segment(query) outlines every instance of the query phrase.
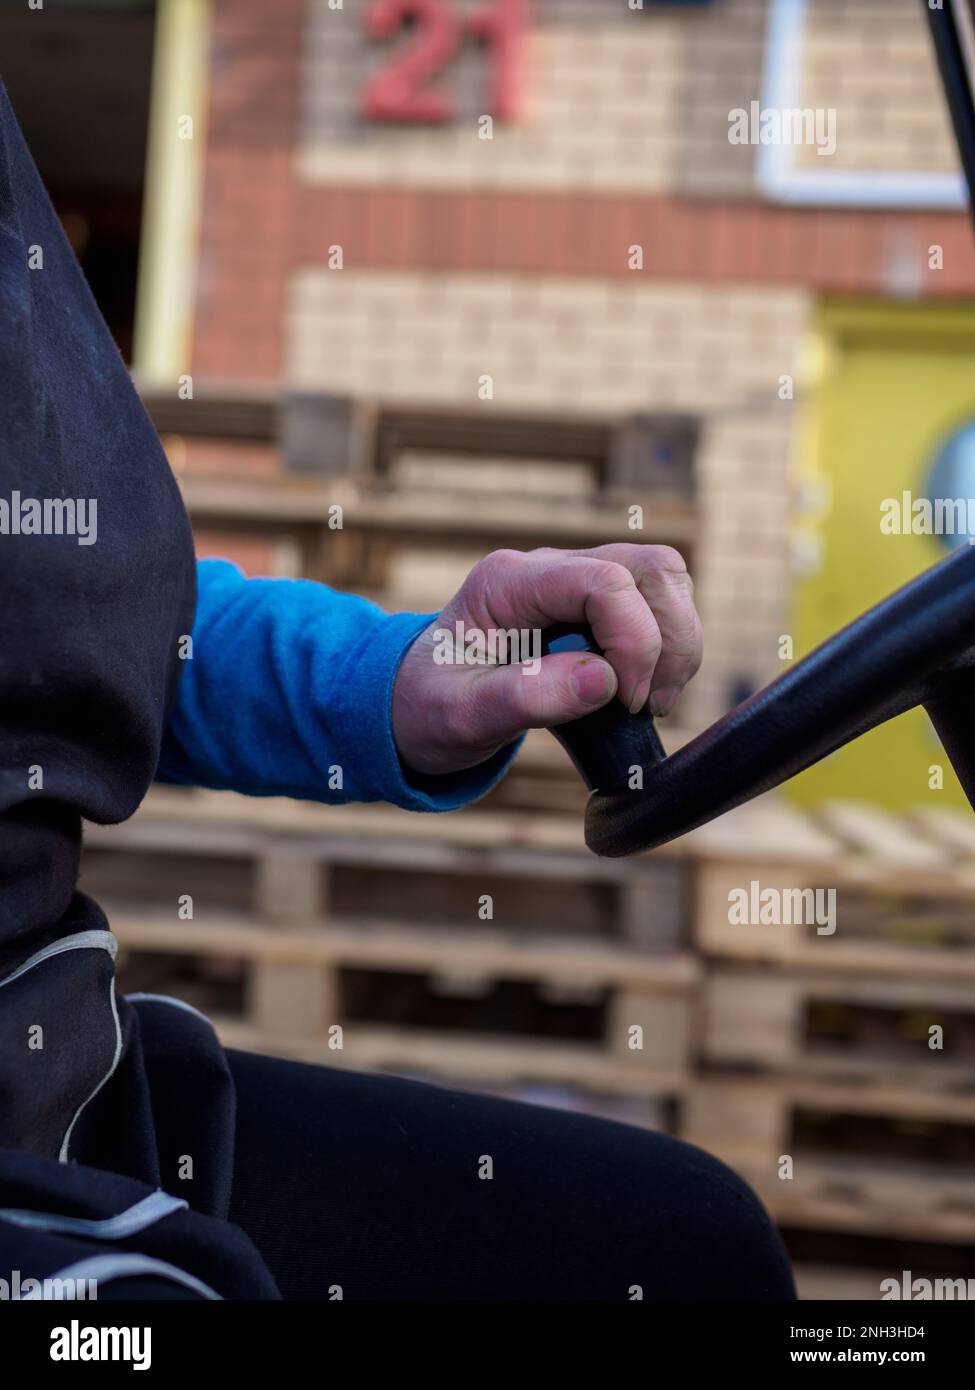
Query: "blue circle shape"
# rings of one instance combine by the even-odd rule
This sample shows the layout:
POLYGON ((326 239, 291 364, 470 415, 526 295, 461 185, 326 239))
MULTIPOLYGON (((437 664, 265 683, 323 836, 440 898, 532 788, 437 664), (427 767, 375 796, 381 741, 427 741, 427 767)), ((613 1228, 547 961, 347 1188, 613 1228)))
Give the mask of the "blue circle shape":
POLYGON ((933 503, 940 499, 958 500, 964 504, 964 515, 969 528, 936 534, 936 540, 951 552, 975 540, 975 421, 969 421, 952 432, 945 440, 938 451, 930 468, 925 489, 926 498, 933 503), (969 498, 974 500, 969 508, 969 498))

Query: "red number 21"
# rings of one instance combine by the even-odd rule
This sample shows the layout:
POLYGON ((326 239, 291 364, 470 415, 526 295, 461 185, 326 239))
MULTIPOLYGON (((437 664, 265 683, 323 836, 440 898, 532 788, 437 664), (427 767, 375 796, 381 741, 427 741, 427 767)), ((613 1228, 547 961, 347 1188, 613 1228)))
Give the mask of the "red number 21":
POLYGON ((469 22, 469 30, 485 40, 490 45, 491 57, 488 111, 502 121, 515 118, 518 101, 518 68, 522 42, 528 23, 528 0, 496 0, 492 6, 475 14, 469 22))
POLYGON ((362 98, 362 112, 368 119, 409 122, 438 122, 450 119, 456 110, 453 100, 443 93, 422 89, 424 83, 445 67, 460 48, 463 35, 462 27, 441 0, 376 0, 368 14, 366 23, 367 31, 373 38, 386 38, 415 17, 418 31, 406 50, 368 83, 362 98))
POLYGON ((457 19, 444 0, 375 0, 366 17, 366 30, 372 38, 388 38, 412 19, 416 21, 416 33, 405 51, 369 81, 362 95, 361 110, 366 119, 402 122, 444 122, 455 116, 456 104, 449 95, 424 86, 447 66, 460 50, 466 32, 485 41, 490 49, 489 112, 502 120, 514 117, 516 104, 516 69, 519 44, 527 25, 528 0, 494 0, 494 4, 472 16, 466 25, 457 19))

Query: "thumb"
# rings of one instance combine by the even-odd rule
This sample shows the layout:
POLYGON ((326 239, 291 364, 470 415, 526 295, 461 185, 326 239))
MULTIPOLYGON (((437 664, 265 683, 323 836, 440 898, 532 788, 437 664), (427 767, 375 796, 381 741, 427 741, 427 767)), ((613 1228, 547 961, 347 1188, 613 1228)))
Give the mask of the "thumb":
POLYGON ((618 684, 615 672, 608 662, 594 655, 567 652, 548 655, 536 662, 498 666, 479 670, 474 675, 468 706, 473 726, 471 731, 476 741, 502 745, 513 740, 527 729, 552 727, 583 716, 608 703, 616 695, 618 684))

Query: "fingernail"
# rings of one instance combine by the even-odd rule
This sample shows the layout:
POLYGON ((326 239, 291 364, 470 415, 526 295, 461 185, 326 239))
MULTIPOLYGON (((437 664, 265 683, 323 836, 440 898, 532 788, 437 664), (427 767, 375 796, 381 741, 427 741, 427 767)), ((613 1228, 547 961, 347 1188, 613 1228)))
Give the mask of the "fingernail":
POLYGON ((650 705, 651 713, 655 716, 666 716, 671 712, 681 692, 680 688, 675 686, 669 686, 653 691, 650 697, 650 705))
POLYGON ((597 661, 581 661, 573 668, 570 678, 572 688, 580 699, 589 704, 598 705, 604 704, 612 691, 612 672, 605 662, 597 661))

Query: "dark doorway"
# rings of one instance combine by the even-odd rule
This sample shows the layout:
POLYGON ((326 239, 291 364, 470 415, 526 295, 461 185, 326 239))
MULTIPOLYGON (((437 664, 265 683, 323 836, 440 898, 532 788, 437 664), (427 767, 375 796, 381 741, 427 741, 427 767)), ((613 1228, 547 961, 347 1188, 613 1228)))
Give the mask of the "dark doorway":
POLYGON ((131 358, 148 125, 155 5, 152 0, 46 0, 42 9, 28 9, 27 0, 0 0, 0 73, 41 174, 111 330, 126 360, 131 358))

